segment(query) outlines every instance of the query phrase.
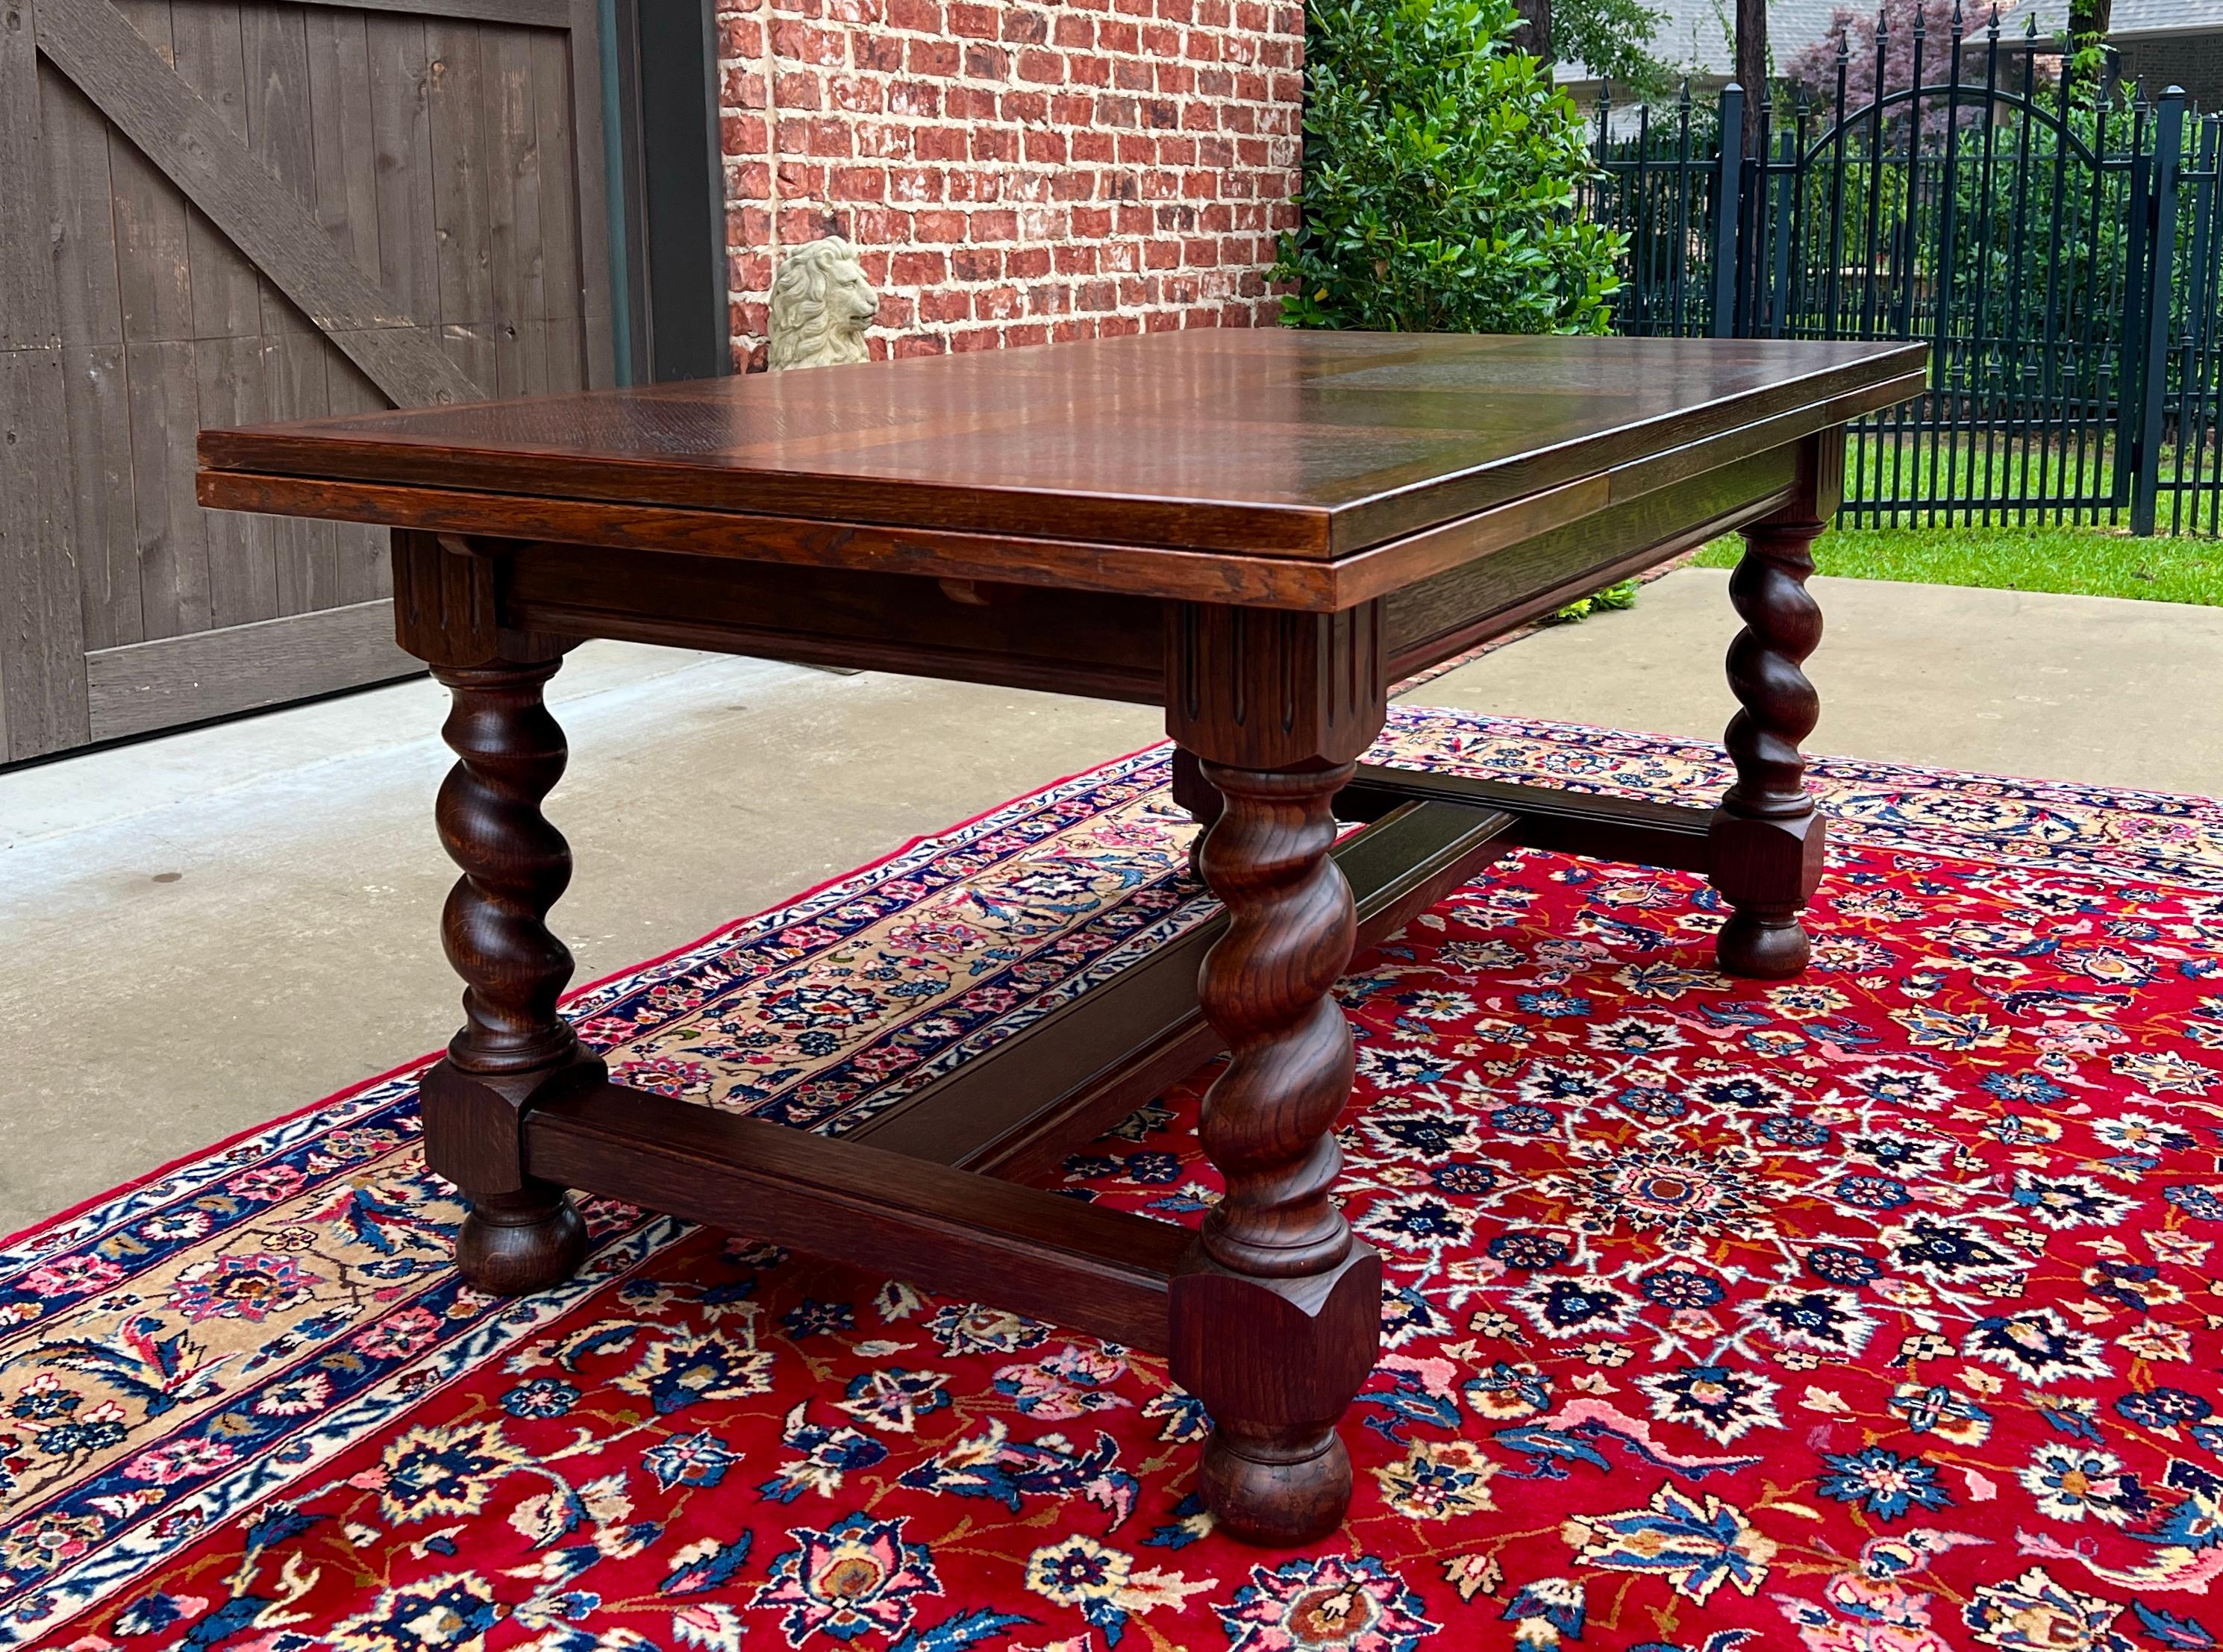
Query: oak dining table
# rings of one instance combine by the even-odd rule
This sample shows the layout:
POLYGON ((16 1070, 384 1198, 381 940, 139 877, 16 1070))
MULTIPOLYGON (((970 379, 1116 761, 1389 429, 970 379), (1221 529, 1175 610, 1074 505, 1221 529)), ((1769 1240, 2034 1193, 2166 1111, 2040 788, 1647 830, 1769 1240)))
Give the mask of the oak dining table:
POLYGON ((201 434, 204 505, 390 526, 397 638, 452 694, 438 830, 461 871, 441 922, 466 1019, 422 1088, 426 1159, 468 1199, 457 1262, 474 1286, 513 1295, 552 1286, 583 1261, 587 1235, 567 1190, 579 1189, 854 1263, 1157 1352, 1212 1418, 1198 1484, 1221 1529, 1260 1545, 1297 1546, 1335 1529, 1352 1493, 1338 1422, 1376 1359, 1382 1263, 1348 1227, 1334 1195, 1353 1043, 1332 990, 1353 955, 1519 847, 1702 873, 1726 906, 1717 963, 1732 974, 1778 979, 1802 969, 1825 839, 1799 752, 1819 708, 1800 665, 1820 637, 1810 549, 1839 501, 1846 424, 1923 388, 1925 350, 1898 344, 1343 333, 1198 331, 341 417, 201 434), (834 1140, 614 1084, 557 1010, 573 962, 547 920, 571 873, 568 845, 541 809, 567 758, 543 691, 570 648, 604 637, 1162 704, 1174 747, 1174 798, 1205 826, 1199 867, 1224 911, 834 1140), (1741 529, 1745 550, 1728 588, 1741 626, 1728 652, 1733 783, 1711 810, 1367 766, 1392 683, 1714 536, 1741 529), (1037 1186, 1070 1150, 1225 1050, 1197 1131, 1226 1189, 1196 1230, 1073 1201, 1037 1186))

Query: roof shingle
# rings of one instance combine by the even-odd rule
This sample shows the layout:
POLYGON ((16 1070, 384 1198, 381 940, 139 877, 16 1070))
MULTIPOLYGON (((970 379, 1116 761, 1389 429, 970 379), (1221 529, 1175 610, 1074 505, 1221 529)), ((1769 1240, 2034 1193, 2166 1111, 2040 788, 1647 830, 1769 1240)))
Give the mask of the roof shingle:
MULTIPOLYGON (((1729 9, 1722 0, 1647 0, 1661 19, 1653 43, 1653 54, 1674 69, 1695 75, 1725 77, 1733 72, 1733 53, 1729 9)), ((1770 51, 1776 62, 1784 62, 1826 34, 1844 0, 1767 0, 1770 51)), ((1578 65, 1562 64, 1559 79, 1587 79, 1578 65)), ((2223 7, 2223 0, 2197 0, 2201 3, 2223 7)), ((2134 0, 2117 0, 2118 8, 2132 3, 2134 0)), ((2176 0, 2152 0, 2152 3, 2173 3, 2176 0)))
MULTIPOLYGON (((2111 16, 2111 38, 2120 40, 2145 34, 2223 31, 2223 0, 2114 0, 2111 16)), ((2038 17, 2040 34, 2056 34, 2064 27, 2069 10, 2067 0, 2025 0, 2013 9, 2018 20, 2034 14, 2038 17)), ((1770 5, 1771 24, 1775 8, 1770 5)))

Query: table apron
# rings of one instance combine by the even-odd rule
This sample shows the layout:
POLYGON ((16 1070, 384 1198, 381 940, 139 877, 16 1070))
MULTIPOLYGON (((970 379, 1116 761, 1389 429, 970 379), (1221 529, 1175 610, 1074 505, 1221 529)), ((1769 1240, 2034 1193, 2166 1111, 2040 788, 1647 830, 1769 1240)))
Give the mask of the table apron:
MULTIPOLYGON (((1154 597, 1003 582, 744 561, 672 551, 626 550, 567 543, 447 539, 497 561, 501 623, 512 629, 569 638, 608 638, 1147 703, 1163 703, 1167 602, 1154 597)), ((1684 480, 1465 562, 1383 598, 1383 630, 1391 678, 1401 678, 1490 640, 1618 578, 1650 568, 1780 507, 1794 484, 1793 451, 1781 449, 1684 480)))
POLYGON ((1162 699, 1164 603, 1154 598, 910 575, 746 563, 667 553, 545 544, 520 548, 506 556, 500 606, 503 623, 516 630, 687 646, 822 665, 847 666, 1148 703, 1162 699))

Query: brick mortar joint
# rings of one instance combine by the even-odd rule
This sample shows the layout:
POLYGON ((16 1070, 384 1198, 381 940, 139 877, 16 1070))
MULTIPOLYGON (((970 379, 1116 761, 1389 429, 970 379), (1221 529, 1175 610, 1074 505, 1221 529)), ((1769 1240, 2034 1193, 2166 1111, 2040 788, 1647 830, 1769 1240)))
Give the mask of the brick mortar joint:
POLYGON ((963 9, 997 22, 994 37, 780 9, 760 3, 720 10, 721 41, 760 30, 757 53, 719 59, 720 90, 757 100, 720 103, 727 226, 728 302, 738 356, 757 344, 768 282, 789 235, 849 230, 899 318, 872 329, 876 355, 1036 339, 1061 333, 1269 321, 1275 300, 1263 277, 1294 193, 1300 142, 1289 79, 1301 72, 1301 10, 1263 5, 1263 28, 1244 28, 1232 4, 1225 22, 1141 16, 1111 9, 1039 9, 992 0, 963 9), (983 135, 1022 145, 1028 135, 1173 143, 1190 149, 1187 160, 917 154, 923 135, 983 135), (896 67, 836 62, 784 49, 786 44, 885 42, 896 67), (1094 267, 1012 273, 1011 255, 1089 249, 1094 267), (845 153, 819 154, 781 144, 800 127, 846 128, 845 153), (1172 106, 1171 123, 1106 122, 1099 106, 1104 100, 1172 106), (1021 57, 1054 58, 1062 76, 1082 60, 1103 79, 1024 79, 1021 57), (939 277, 910 285, 893 280, 894 261, 914 254, 938 259, 939 277), (935 110, 887 107, 887 93, 913 87, 932 92, 935 110), (955 54, 948 73, 914 68, 913 47, 955 54), (1074 16, 1091 23, 1088 42, 1055 41, 1056 21, 1074 16), (834 196, 837 173, 878 182, 878 194, 834 196), (1044 39, 1001 38, 1012 16, 1034 19, 1044 39), (996 260, 994 274, 959 274, 966 251, 996 260), (857 137, 875 133, 899 154, 857 154, 857 137), (762 148, 742 148, 734 128, 761 122, 762 148), (1048 192, 1061 177, 1085 180, 1086 191, 1069 197, 1048 192), (1055 113, 1058 99, 1086 99, 1088 118, 1055 113), (1138 65, 1149 68, 1149 86, 1112 84, 1138 65), (782 85, 812 97, 816 108, 782 104, 782 85), (765 193, 743 195, 740 176, 759 167, 765 193), (986 104, 984 113, 949 114, 951 98, 986 104), (953 220, 913 239, 922 215, 953 220), (1170 66, 1187 85, 1162 87, 1156 78, 1170 66), (1007 111, 1013 98, 1041 106, 1041 116, 1007 111), (1198 76, 1232 78, 1218 90, 1199 90, 1198 76), (974 72, 985 48, 1001 73, 974 72), (1195 153, 1204 143, 1226 148, 1210 162, 1195 153), (1098 39, 1105 24, 1137 43, 1098 39), (1133 211, 1151 214, 1148 227, 1125 221, 1133 211), (1189 262, 1193 249, 1208 249, 1212 262, 1189 262), (1224 222, 1195 222, 1217 209, 1224 222))

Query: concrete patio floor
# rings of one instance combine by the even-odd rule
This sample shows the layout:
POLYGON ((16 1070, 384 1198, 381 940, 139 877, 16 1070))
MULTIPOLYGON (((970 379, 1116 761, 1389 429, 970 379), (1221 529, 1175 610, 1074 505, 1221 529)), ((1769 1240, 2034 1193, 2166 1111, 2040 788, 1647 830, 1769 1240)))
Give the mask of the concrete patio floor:
MULTIPOLYGON (((0 1232, 12 1230, 179 1156, 436 1048, 454 1028, 457 988, 436 945, 436 912, 454 874, 431 832, 430 798, 450 760, 437 735, 444 696, 422 680, 0 775, 0 1232)), ((574 754, 549 811, 573 842, 578 875, 556 917, 587 980, 645 958, 1023 791, 1158 738, 1156 710, 878 675, 854 675, 603 643, 576 653, 551 691, 574 754)), ((2199 792, 2223 787, 2223 725, 2205 707, 2223 668, 2223 610, 2079 597, 1817 580, 1830 631, 1811 667, 1826 707, 1811 749, 1948 766, 2199 792)), ((1716 739, 1732 709, 1719 663, 1734 624, 1720 571, 1685 568, 1647 589, 1636 609, 1541 633, 1420 688, 1419 702, 1716 739)))
MULTIPOLYGON (((1822 716, 1807 750, 1978 772, 2207 794, 2223 790, 2223 723, 2205 712, 2223 659, 2223 608, 2107 598, 1817 577, 1811 584, 1824 612, 1825 637, 1805 669, 1821 693, 1822 716)), ((1726 571, 1686 567, 1645 588, 1635 608, 1551 629, 1426 684, 1409 697, 1428 703, 1718 740, 1734 708, 1719 665, 1738 623, 1728 602, 1726 571)))

